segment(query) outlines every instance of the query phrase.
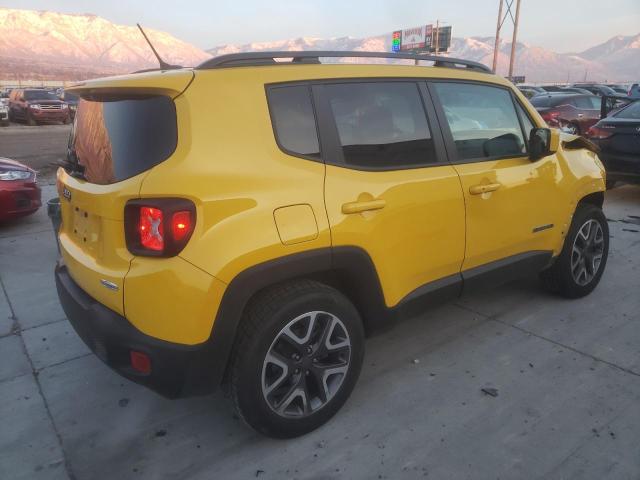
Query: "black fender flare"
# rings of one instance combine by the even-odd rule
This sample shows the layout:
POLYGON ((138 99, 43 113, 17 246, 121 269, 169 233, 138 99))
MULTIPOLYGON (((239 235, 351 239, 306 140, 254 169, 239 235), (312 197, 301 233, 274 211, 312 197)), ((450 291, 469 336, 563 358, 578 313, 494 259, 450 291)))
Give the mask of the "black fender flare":
POLYGON ((368 333, 390 324, 391 311, 386 307, 378 275, 370 256, 362 248, 345 246, 310 250, 267 261, 249 268, 236 275, 225 290, 209 338, 205 343, 206 370, 198 367, 200 374, 209 377, 207 381, 203 382, 196 378, 192 379, 195 384, 208 384, 215 387, 222 383, 245 307, 254 295, 265 288, 287 281, 300 278, 315 279, 335 287, 348 297, 360 312, 365 328, 368 333))

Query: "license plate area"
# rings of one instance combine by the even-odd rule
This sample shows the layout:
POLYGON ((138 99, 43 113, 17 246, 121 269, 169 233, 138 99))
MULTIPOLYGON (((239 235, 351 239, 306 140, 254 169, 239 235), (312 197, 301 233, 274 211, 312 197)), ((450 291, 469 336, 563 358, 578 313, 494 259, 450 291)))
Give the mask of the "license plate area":
POLYGON ((89 212, 78 207, 73 207, 73 213, 72 231, 71 233, 76 243, 84 249, 93 252, 97 250, 100 238, 101 230, 101 223, 99 217, 89 212))

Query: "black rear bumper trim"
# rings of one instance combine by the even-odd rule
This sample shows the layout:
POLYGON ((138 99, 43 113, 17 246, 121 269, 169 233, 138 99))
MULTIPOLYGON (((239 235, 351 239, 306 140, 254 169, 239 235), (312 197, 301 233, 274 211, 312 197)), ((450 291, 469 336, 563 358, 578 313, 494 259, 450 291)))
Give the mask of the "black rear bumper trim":
POLYGON ((143 385, 167 397, 172 398, 210 393, 215 390, 217 384, 216 380, 220 378, 225 365, 217 365, 211 361, 214 349, 213 340, 197 345, 185 345, 164 341, 145 334, 136 328, 124 317, 106 307, 91 297, 71 278, 66 267, 60 263, 55 268, 56 287, 61 304, 71 324, 81 338, 100 359, 119 374, 135 382, 143 385), (130 350, 142 352, 148 355, 151 360, 152 372, 145 376, 132 369, 130 362, 130 350))

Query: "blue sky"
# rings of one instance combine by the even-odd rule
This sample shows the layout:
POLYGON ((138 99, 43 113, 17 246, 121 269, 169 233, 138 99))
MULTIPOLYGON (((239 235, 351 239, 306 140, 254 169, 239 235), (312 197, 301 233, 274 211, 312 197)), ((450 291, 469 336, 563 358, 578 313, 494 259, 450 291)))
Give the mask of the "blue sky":
MULTIPOLYGON (((453 26, 453 36, 489 36, 495 33, 498 0, 367 0, 317 0, 279 1, 237 0, 229 2, 210 0, 156 0, 152 1, 132 0, 127 1, 83 0, 6 0, 1 2, 1 7, 48 10, 66 13, 94 13, 113 22, 132 25, 139 22, 146 26, 168 32, 201 48, 208 48, 227 43, 241 43, 268 41, 303 36, 331 37, 338 36, 368 36, 386 33, 398 28, 415 26, 441 19, 453 26)), ((628 35, 640 33, 640 0, 521 0, 521 22, 519 32, 519 40, 561 52, 580 51, 602 42, 617 34, 628 35)))

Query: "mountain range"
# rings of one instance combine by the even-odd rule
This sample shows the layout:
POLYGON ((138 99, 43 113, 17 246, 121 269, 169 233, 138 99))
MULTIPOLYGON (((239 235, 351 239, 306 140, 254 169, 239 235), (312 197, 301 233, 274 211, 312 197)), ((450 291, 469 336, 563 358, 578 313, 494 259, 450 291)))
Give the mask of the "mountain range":
MULTIPOLYGON (((52 12, 0 8, 0 80, 78 80, 154 67, 157 63, 151 51, 136 27, 115 24, 95 15, 64 14, 52 12)), ((550 50, 520 42, 516 44, 515 75, 524 75, 529 82, 604 81, 637 81, 640 76, 640 34, 632 36, 616 36, 605 42, 578 53, 557 53, 550 50)), ((305 37, 279 41, 220 46, 204 51, 167 33, 145 28, 146 33, 162 57, 169 63, 193 67, 213 55, 252 51, 287 50, 330 50, 391 51, 391 34, 361 38, 343 37, 325 39, 312 37, 305 37)), ((453 38, 449 55, 491 65, 494 45, 493 37, 453 38)), ((498 73, 503 75, 507 73, 511 43, 500 42, 498 73)))

